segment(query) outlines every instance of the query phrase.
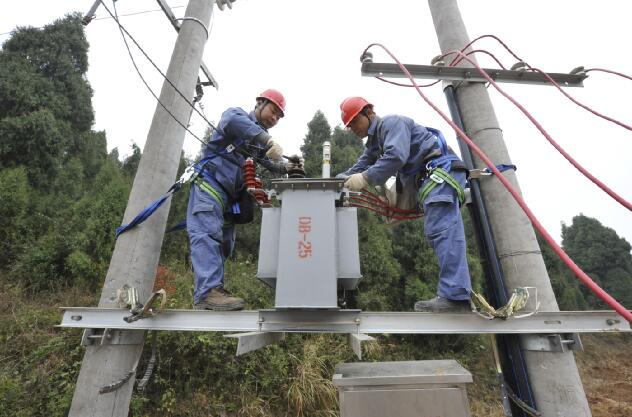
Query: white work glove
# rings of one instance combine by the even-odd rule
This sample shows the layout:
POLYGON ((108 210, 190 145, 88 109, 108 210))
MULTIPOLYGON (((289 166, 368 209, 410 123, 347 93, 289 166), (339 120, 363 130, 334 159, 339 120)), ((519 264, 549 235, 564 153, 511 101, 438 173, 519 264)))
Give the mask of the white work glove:
POLYGON ((282 161, 283 150, 282 149, 280 145, 279 145, 271 139, 269 139, 266 145, 270 147, 269 148, 266 152, 266 156, 270 158, 272 160, 276 162, 278 162, 282 161))
POLYGON ((364 188, 368 186, 369 184, 366 178, 365 173, 355 173, 347 178, 344 184, 344 188, 345 187, 352 191, 360 191, 364 188))
POLYGON ((349 176, 343 173, 340 173, 335 176, 336 179, 344 179, 346 180, 349 176))
POLYGON ((394 182, 390 187, 384 187, 383 191, 383 195, 380 195, 380 198, 391 207, 397 207, 397 199, 396 186, 394 182))
POLYGON ((298 155, 292 155, 288 160, 288 161, 285 166, 287 171, 289 171, 297 169, 303 170, 304 168, 304 162, 305 162, 303 157, 298 155))

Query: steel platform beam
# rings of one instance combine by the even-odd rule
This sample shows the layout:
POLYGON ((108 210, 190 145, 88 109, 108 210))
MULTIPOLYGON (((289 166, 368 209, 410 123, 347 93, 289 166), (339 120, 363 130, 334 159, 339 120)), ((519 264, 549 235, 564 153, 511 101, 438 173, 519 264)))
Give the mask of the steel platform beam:
MULTIPOLYGON (((485 78, 476 68, 468 67, 451 67, 427 65, 413 65, 403 64, 406 68, 415 78, 426 79, 456 81, 487 82, 485 78)), ((542 74, 532 71, 509 70, 482 68, 495 82, 506 82, 523 84, 552 85, 542 74)), ((397 78, 408 78, 397 64, 364 62, 361 67, 361 76, 375 76, 397 78)), ((574 74, 554 73, 546 73, 557 83, 563 87, 583 87, 583 80, 588 77, 584 72, 574 74)))
POLYGON ((68 328, 184 331, 241 332, 271 332, 397 334, 530 334, 631 332, 630 324, 614 311, 576 311, 542 312, 526 317, 488 320, 471 313, 368 312, 356 310, 270 310, 223 312, 191 310, 164 310, 155 316, 128 323, 123 319, 130 315, 129 310, 73 307, 62 307, 63 315, 61 324, 55 327, 68 328))

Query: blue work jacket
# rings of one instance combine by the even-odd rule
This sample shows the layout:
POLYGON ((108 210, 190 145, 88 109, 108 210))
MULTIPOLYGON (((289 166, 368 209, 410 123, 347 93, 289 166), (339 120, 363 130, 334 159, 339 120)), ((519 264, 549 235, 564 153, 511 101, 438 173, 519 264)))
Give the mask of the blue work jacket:
POLYGON ((389 178, 398 174, 405 181, 423 171, 427 161, 441 155, 440 143, 437 137, 425 127, 414 122, 411 118, 397 115, 389 115, 382 118, 377 116, 373 118, 368 130, 368 137, 364 151, 356 163, 343 174, 348 175, 366 171, 369 183, 376 185, 384 184, 389 178))
POLYGON ((230 144, 236 145, 241 143, 240 148, 246 149, 250 153, 261 159, 265 159, 265 151, 262 146, 268 139, 267 129, 258 124, 254 111, 248 113, 240 108, 229 108, 223 113, 215 131, 212 135, 209 144, 205 146, 203 158, 213 157, 206 165, 206 169, 217 183, 212 186, 219 185, 222 191, 231 199, 236 197, 237 192, 242 188, 244 181, 242 168, 246 157, 240 149, 226 153, 226 146, 230 144), (254 147, 250 147, 247 145, 254 145, 261 147, 261 151, 254 147), (212 157, 220 151, 222 156, 212 157))

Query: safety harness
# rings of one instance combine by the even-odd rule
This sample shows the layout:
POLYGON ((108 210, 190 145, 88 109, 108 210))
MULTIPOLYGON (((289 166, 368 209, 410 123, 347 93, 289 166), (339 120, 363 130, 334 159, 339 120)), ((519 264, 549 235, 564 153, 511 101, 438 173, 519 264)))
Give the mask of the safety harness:
MULTIPOLYGON (((177 182, 173 184, 165 194, 147 206, 128 223, 117 227, 115 234, 116 239, 123 233, 133 228, 142 223, 148 218, 171 196, 185 185, 191 182, 193 182, 210 195, 219 203, 225 213, 226 211, 226 204, 221 196, 220 192, 211 185, 216 183, 221 187, 217 181, 213 181, 211 174, 205 168, 206 164, 213 159, 217 157, 221 157, 226 161, 238 166, 239 164, 226 156, 238 149, 243 150, 244 140, 240 138, 234 139, 225 136, 221 140, 213 142, 209 142, 208 145, 217 147, 213 155, 202 159, 198 162, 188 167, 183 173, 177 182)), ((233 203, 230 211, 234 214, 239 214, 240 208, 238 203, 233 203)), ((170 229, 170 231, 180 230, 185 227, 186 222, 182 222, 170 229)), ((258 146, 257 149, 262 150, 258 146)))
POLYGON ((454 163, 460 168, 465 169, 465 166, 459 158, 453 153, 449 151, 445 138, 440 130, 429 127, 425 128, 437 138, 441 155, 428 161, 425 166, 413 171, 405 172, 405 175, 421 174, 421 181, 423 184, 418 195, 418 200, 420 207, 423 207, 423 203, 429 194, 437 185, 445 183, 454 188, 457 194, 460 204, 465 203, 465 192, 463 188, 460 184, 450 173, 454 163))
MULTIPOLYGON (((460 184, 450 173, 451 169, 455 168, 467 170, 465 164, 454 154, 450 152, 445 139, 441 131, 430 127, 426 128, 438 138, 441 155, 429 161, 419 172, 426 172, 422 179, 423 185, 419 191, 418 200, 421 207, 432 190, 438 185, 445 183, 455 189, 461 206, 465 201, 466 196, 464 188, 460 184), (428 179, 428 182, 423 180, 428 179)), ((492 175, 493 173, 489 167, 482 170, 468 170, 468 179, 473 178, 479 178, 484 175, 492 175)), ((517 170, 516 166, 511 164, 500 164, 495 167, 502 172, 510 169, 517 170)))

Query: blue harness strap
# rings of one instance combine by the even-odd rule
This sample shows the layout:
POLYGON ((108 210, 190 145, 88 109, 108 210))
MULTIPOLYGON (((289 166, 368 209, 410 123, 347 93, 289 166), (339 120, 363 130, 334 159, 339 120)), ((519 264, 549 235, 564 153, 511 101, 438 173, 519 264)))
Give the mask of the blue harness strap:
POLYGON ((150 204, 146 207, 137 215, 134 218, 130 223, 122 225, 116 228, 115 237, 117 238, 123 233, 129 230, 142 223, 154 213, 171 195, 180 189, 182 184, 176 183, 165 194, 155 201, 150 204))
POLYGON ((461 160, 455 155, 449 152, 445 138, 440 130, 430 127, 426 127, 429 132, 433 133, 437 137, 439 144, 441 152, 441 156, 433 159, 426 164, 426 170, 430 171, 436 168, 442 168, 445 172, 450 172, 452 162, 461 160))
MULTIPOLYGON (((501 172, 511 169, 515 171, 517 170, 517 166, 512 164, 500 164, 495 167, 501 172)), ((490 174, 493 174, 493 171, 488 167, 484 169, 484 171, 490 174)))
POLYGON ((184 184, 194 180, 200 175, 204 176, 209 174, 205 172, 204 167, 210 160, 221 155, 218 152, 217 154, 204 158, 197 163, 187 169, 176 183, 173 184, 165 194, 144 208, 140 213, 136 215, 132 221, 127 224, 122 225, 116 228, 115 235, 116 239, 123 233, 131 229, 144 222, 148 218, 172 195, 181 189, 184 184))
MULTIPOLYGON (((209 142, 208 146, 223 147, 210 156, 202 159, 194 165, 189 167, 181 177, 163 196, 151 203, 146 207, 129 223, 117 227, 115 235, 117 239, 123 233, 133 228, 142 223, 148 218, 172 195, 181 189, 184 184, 196 180, 199 176, 205 183, 214 183, 210 174, 204 168, 207 163, 214 158, 219 157, 233 164, 238 165, 236 162, 225 156, 245 144, 243 139, 239 138, 232 140, 225 138, 217 142, 209 142)), ((167 232, 183 229, 186 225, 185 221, 175 226, 167 232)), ((238 203, 237 203, 232 206, 233 213, 237 214, 241 211, 238 203)))

